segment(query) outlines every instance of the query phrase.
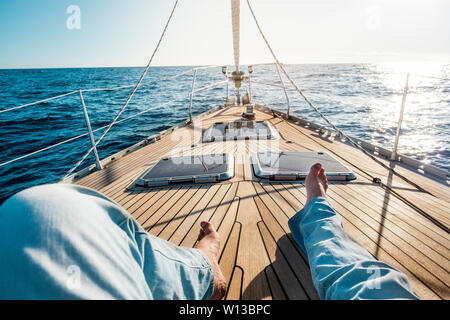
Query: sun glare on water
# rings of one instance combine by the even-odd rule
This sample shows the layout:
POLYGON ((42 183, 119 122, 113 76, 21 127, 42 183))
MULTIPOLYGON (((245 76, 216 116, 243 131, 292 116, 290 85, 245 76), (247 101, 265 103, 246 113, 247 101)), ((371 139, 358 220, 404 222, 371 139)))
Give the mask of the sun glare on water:
MULTIPOLYGON (((392 144, 398 122, 407 75, 409 74, 408 87, 399 143, 399 153, 406 153, 419 158, 427 164, 427 155, 438 150, 444 151, 446 147, 440 139, 436 140, 437 136, 445 134, 440 127, 434 125, 440 118, 448 116, 449 108, 448 80, 449 65, 435 62, 406 62, 404 63, 385 63, 377 65, 375 73, 375 80, 379 85, 381 90, 394 93, 388 99, 372 100, 373 110, 370 121, 388 123, 391 130, 385 134, 390 135, 392 144)), ((373 135, 380 134, 375 131, 373 135)), ((385 147, 392 148, 392 145, 385 147)), ((373 136, 373 141, 377 137, 373 136)))

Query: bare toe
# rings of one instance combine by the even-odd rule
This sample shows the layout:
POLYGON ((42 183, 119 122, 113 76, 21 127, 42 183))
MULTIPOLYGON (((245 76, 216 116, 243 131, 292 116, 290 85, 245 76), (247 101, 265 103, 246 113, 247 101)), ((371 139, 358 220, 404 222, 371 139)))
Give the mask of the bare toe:
POLYGON ((318 176, 319 172, 323 169, 321 164, 319 163, 317 163, 312 166, 311 166, 310 170, 309 175, 314 176, 318 176))
POLYGON ((320 183, 321 182, 325 192, 327 191, 328 186, 328 182, 325 172, 326 171, 322 168, 319 172, 318 178, 320 179, 320 183))

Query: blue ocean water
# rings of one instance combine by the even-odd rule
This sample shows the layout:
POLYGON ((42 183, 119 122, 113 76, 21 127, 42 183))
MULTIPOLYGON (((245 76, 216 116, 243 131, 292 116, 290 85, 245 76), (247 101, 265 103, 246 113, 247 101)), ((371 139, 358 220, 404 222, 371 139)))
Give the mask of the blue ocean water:
MULTIPOLYGON (((361 64, 318 64, 314 65, 287 65, 287 69, 312 102, 336 125, 347 134, 392 150, 406 77, 403 70, 387 65, 361 64)), ((88 136, 3 166, 2 163, 87 132, 79 94, 73 94, 59 99, 0 114, 0 203, 13 194, 30 186, 58 181, 83 155, 91 145, 88 136)), ((450 63, 433 66, 431 78, 414 73, 410 77, 409 88, 399 147, 400 153, 450 171, 450 63)), ((142 85, 120 119, 172 100, 177 101, 163 108, 157 108, 113 127, 99 145, 100 158, 104 158, 148 137, 183 121, 188 118, 189 94, 192 82, 192 72, 175 79, 161 81, 192 67, 153 67, 149 72, 142 85)), ((118 68, 31 69, 25 70, 0 70, 0 110, 22 105, 80 89, 104 88, 136 84, 144 68, 118 68)), ((132 87, 118 90, 85 92, 84 97, 93 129, 108 125, 129 96, 132 87)), ((194 116, 223 103, 226 95, 225 84, 195 94, 193 101, 194 116)), ((283 92, 278 88, 254 84, 252 90, 254 100, 280 110, 286 110, 286 100, 283 92)), ((326 125, 294 91, 290 91, 291 111, 293 115, 321 124, 326 125)), ((199 88, 224 79, 220 68, 198 70, 196 87, 199 88)), ((253 80, 263 82, 280 82, 273 65, 254 66, 253 80)), ((79 168, 84 168, 94 162, 92 154, 79 168)), ((96 139, 101 135, 101 130, 95 133, 96 139)))

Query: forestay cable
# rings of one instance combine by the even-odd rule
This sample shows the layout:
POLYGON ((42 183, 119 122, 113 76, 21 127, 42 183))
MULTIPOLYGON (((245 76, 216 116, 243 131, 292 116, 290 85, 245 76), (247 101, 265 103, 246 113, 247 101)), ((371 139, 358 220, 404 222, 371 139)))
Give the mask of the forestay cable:
POLYGON ((116 122, 117 120, 124 111, 130 102, 148 72, 149 69, 155 55, 158 50, 164 36, 172 18, 176 8, 179 0, 176 0, 162 33, 157 44, 149 61, 146 67, 139 80, 132 91, 130 95, 123 106, 108 127, 96 142, 94 146, 92 146, 84 156, 78 161, 74 167, 67 172, 64 178, 68 177, 87 157, 105 136, 116 122))

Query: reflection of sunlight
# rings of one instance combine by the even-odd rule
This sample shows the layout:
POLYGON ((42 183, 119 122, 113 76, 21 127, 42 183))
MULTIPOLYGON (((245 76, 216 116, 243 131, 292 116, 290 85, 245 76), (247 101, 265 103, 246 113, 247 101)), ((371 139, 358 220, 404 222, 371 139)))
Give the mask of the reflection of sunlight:
POLYGON ((401 106, 402 97, 406 81, 406 74, 410 72, 406 102, 399 144, 399 152, 418 158, 426 163, 429 162, 426 154, 438 152, 446 146, 436 138, 440 133, 433 126, 442 116, 442 110, 448 108, 447 98, 443 97, 441 77, 445 77, 445 69, 443 63, 425 62, 416 63, 406 62, 404 63, 386 63, 377 65, 376 70, 369 82, 381 93, 386 91, 385 97, 381 94, 370 100, 371 112, 366 122, 370 122, 373 129, 370 135, 372 143, 383 142, 386 147, 392 146, 401 106), (391 142, 386 144, 387 140, 391 142))
POLYGON ((431 76, 439 77, 443 69, 443 64, 438 62, 399 62, 395 63, 382 63, 377 66, 377 71, 383 73, 401 73, 405 74, 407 73, 424 75, 431 76))
POLYGON ((410 87, 421 84, 425 84, 422 82, 435 82, 439 79, 434 79, 431 77, 441 77, 444 70, 442 63, 434 62, 399 62, 395 63, 382 63, 377 65, 376 70, 377 76, 375 80, 380 82, 389 89, 396 90, 403 89, 406 83, 406 74, 410 73, 409 84, 410 87), (431 78, 420 77, 422 76, 426 76, 431 78))

